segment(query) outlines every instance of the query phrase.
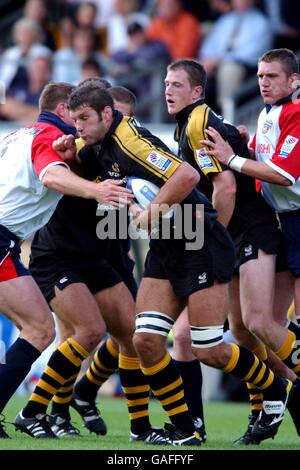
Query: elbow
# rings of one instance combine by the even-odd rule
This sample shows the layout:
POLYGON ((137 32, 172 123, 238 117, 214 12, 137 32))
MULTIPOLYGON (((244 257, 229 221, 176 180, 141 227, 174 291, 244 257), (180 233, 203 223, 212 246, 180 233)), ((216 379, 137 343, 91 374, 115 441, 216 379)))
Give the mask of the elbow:
POLYGON ((290 180, 284 176, 276 173, 275 178, 270 178, 269 182, 270 182, 277 185, 282 186, 289 187, 287 186, 292 186, 294 183, 290 180))
POLYGON ((185 175, 185 179, 184 177, 186 187, 191 190, 197 185, 200 180, 200 175, 198 171, 190 165, 185 162, 184 161, 184 165, 187 165, 185 175))
POLYGON ((42 179, 42 183, 46 188, 51 189, 52 189, 52 179, 49 177, 48 172, 46 172, 42 179))
POLYGON ((41 180, 43 185, 44 186, 48 189, 50 189, 54 191, 60 192, 59 189, 59 184, 58 186, 56 179, 50 174, 52 173, 47 171, 41 180))
POLYGON ((234 185, 232 185, 227 188, 226 189, 225 193, 225 197, 232 199, 235 199, 236 195, 236 186, 234 185))

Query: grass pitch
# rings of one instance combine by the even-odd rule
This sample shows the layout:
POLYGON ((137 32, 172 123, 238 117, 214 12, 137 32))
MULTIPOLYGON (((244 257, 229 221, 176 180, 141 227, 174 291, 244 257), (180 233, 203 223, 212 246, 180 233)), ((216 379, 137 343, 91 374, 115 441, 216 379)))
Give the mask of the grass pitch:
MULTIPOLYGON (((12 439, 0 439, 0 450, 85 450, 111 450, 115 451, 124 450, 161 450, 166 449, 170 450, 170 446, 152 446, 141 443, 129 443, 129 428, 126 404, 123 398, 100 398, 99 403, 102 415, 108 426, 108 434, 104 436, 98 436, 91 434, 83 427, 80 416, 72 409, 72 420, 81 432, 81 437, 64 438, 57 440, 43 440, 34 439, 23 433, 16 432, 11 424, 6 424, 6 429, 12 439)), ((207 442, 198 450, 249 450, 253 451, 270 450, 300 450, 300 439, 297 435, 291 419, 288 413, 274 440, 266 440, 258 446, 244 447, 237 448, 232 445, 233 441, 244 433, 246 427, 249 405, 245 403, 213 402, 205 402, 206 427, 208 436, 207 442)), ((14 397, 5 410, 7 423, 12 422, 18 412, 26 402, 26 397, 14 397)), ((150 405, 151 423, 156 426, 163 426, 166 416, 157 401, 153 398, 150 405)), ((184 447, 184 450, 196 450, 196 447, 184 447)), ((172 447, 173 451, 179 449, 172 447)))

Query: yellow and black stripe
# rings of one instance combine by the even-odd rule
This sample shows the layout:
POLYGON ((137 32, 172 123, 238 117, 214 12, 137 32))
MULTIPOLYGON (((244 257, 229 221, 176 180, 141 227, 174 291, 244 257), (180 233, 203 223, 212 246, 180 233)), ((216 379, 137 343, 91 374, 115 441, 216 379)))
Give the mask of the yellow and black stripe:
POLYGON ((207 146, 204 146, 198 141, 210 139, 209 138, 205 131, 208 126, 215 126, 216 117, 205 103, 203 103, 193 109, 189 116, 187 125, 185 131, 189 146, 192 150, 194 155, 194 159, 197 165, 204 174, 207 175, 213 173, 222 173, 222 166, 216 157, 207 155, 205 150, 209 150, 207 146))
POLYGON ((137 357, 130 357, 120 354, 119 357, 119 369, 122 388, 127 401, 131 431, 135 434, 141 434, 150 427, 148 406, 149 404, 149 396, 150 388, 147 379, 142 372, 140 366, 139 361, 137 357))
POLYGON ((298 326, 291 322, 287 331, 285 339, 280 349, 274 353, 287 365, 287 366, 294 371, 297 376, 300 376, 300 355, 299 350, 300 330, 298 326))
POLYGON ((194 432, 194 426, 188 411, 188 407, 185 400, 184 393, 183 382, 169 353, 167 352, 160 362, 153 366, 149 367, 142 367, 142 371, 147 376, 151 388, 154 394, 159 401, 164 409, 167 413, 172 423, 178 428, 188 432, 194 432))
MULTIPOLYGON (((254 385, 250 383, 247 382, 247 386, 249 394, 250 403, 252 412, 257 414, 262 408, 263 397, 263 393, 254 385)), ((268 357, 266 348, 264 344, 260 343, 252 352, 263 362, 267 364, 268 357)))
POLYGON ((229 373, 242 380, 250 383, 257 388, 261 390, 265 390, 271 386, 274 380, 274 372, 271 370, 251 352, 233 343, 229 343, 231 350, 231 356, 226 366, 223 370, 224 372, 229 373))
POLYGON ((65 342, 60 345, 53 353, 45 369, 32 394, 26 407, 26 409, 30 408, 34 415, 38 413, 45 412, 49 403, 53 397, 62 386, 65 386, 66 382, 78 374, 82 362, 89 354, 81 345, 72 338, 68 338, 65 342))
POLYGON ((102 386, 103 384, 112 374, 118 367, 118 357, 119 353, 113 346, 110 338, 105 341, 105 342, 94 355, 92 362, 86 373, 86 378, 98 388, 102 386))
POLYGON ((124 117, 113 133, 112 138, 117 142, 118 146, 126 156, 149 171, 156 176, 163 180, 164 182, 168 180, 180 165, 183 161, 161 147, 155 146, 155 139, 150 139, 150 135, 144 134, 135 126, 131 118, 124 117), (159 158, 165 164, 159 164, 159 158))

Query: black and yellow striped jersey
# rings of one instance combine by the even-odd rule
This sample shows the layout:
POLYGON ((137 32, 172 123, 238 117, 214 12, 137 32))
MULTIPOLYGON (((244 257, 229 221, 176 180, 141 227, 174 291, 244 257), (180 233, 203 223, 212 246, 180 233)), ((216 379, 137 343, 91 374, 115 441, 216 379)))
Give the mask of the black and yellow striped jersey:
MULTIPOLYGON (((152 134, 145 128, 136 126, 133 120, 117 112, 114 121, 103 141, 91 146, 84 146, 82 140, 77 140, 78 155, 81 160, 81 176, 92 181, 103 181, 108 178, 121 179, 127 176, 135 176, 149 180, 161 187, 182 163, 181 159, 171 153, 167 146, 157 137, 152 134)), ((64 255, 99 258, 104 257, 108 246, 106 240, 99 240, 96 235, 96 227, 100 217, 96 215, 97 201, 70 196, 63 196, 49 222, 39 231, 34 240, 32 248, 32 256, 37 258, 54 253, 64 253, 64 255)), ((195 190, 181 203, 196 204, 205 204, 205 220, 208 224, 216 219, 216 212, 206 198, 195 190)))
POLYGON ((207 147, 200 143, 200 140, 208 140, 209 138, 205 130, 210 126, 214 127, 221 134, 224 139, 227 139, 227 129, 222 119, 218 116, 205 104, 203 100, 201 100, 188 106, 175 116, 178 123, 175 133, 175 140, 178 140, 180 154, 183 159, 199 170, 205 175, 222 172, 222 166, 215 156, 208 156, 206 152, 207 147))
POLYGON ((158 138, 142 127, 137 127, 134 120, 130 117, 123 117, 121 113, 116 112, 114 122, 109 131, 102 142, 97 145, 81 147, 82 141, 77 141, 77 148, 80 149, 78 155, 87 169, 88 173, 86 176, 91 180, 91 172, 100 181, 108 178, 119 179, 128 176, 135 176, 149 180, 161 187, 172 175, 182 162, 180 158, 171 153, 167 146, 158 138))

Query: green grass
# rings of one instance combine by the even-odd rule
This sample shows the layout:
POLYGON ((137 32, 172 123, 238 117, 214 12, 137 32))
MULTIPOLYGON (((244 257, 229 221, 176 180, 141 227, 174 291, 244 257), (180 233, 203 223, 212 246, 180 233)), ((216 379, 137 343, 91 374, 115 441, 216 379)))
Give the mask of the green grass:
MULTIPOLYGON (((81 431, 81 437, 65 438, 58 440, 38 440, 21 433, 15 431, 13 425, 7 423, 6 430, 13 439, 5 440, 0 440, 0 450, 119 450, 148 449, 158 449, 157 446, 144 445, 143 443, 129 443, 128 439, 129 433, 129 428, 125 400, 121 398, 105 398, 100 399, 100 405, 103 417, 107 423, 109 430, 107 436, 96 436, 89 433, 82 425, 81 419, 75 411, 72 415, 74 423, 81 431)), ((205 406, 206 424, 208 439, 207 443, 200 448, 203 450, 238 450, 231 443, 245 431, 249 408, 248 404, 221 402, 207 402, 205 406)), ((300 439, 297 435, 288 413, 274 440, 264 441, 260 446, 248 447, 242 449, 253 450, 300 450, 300 439)), ((17 413, 26 402, 26 398, 15 397, 6 408, 6 422, 12 422, 17 413)), ((156 400, 151 400, 151 420, 153 425, 162 426, 166 418, 164 414, 156 400)), ((159 446, 160 451, 171 447, 163 447, 159 446)), ((196 449, 185 447, 184 449, 196 449)))

